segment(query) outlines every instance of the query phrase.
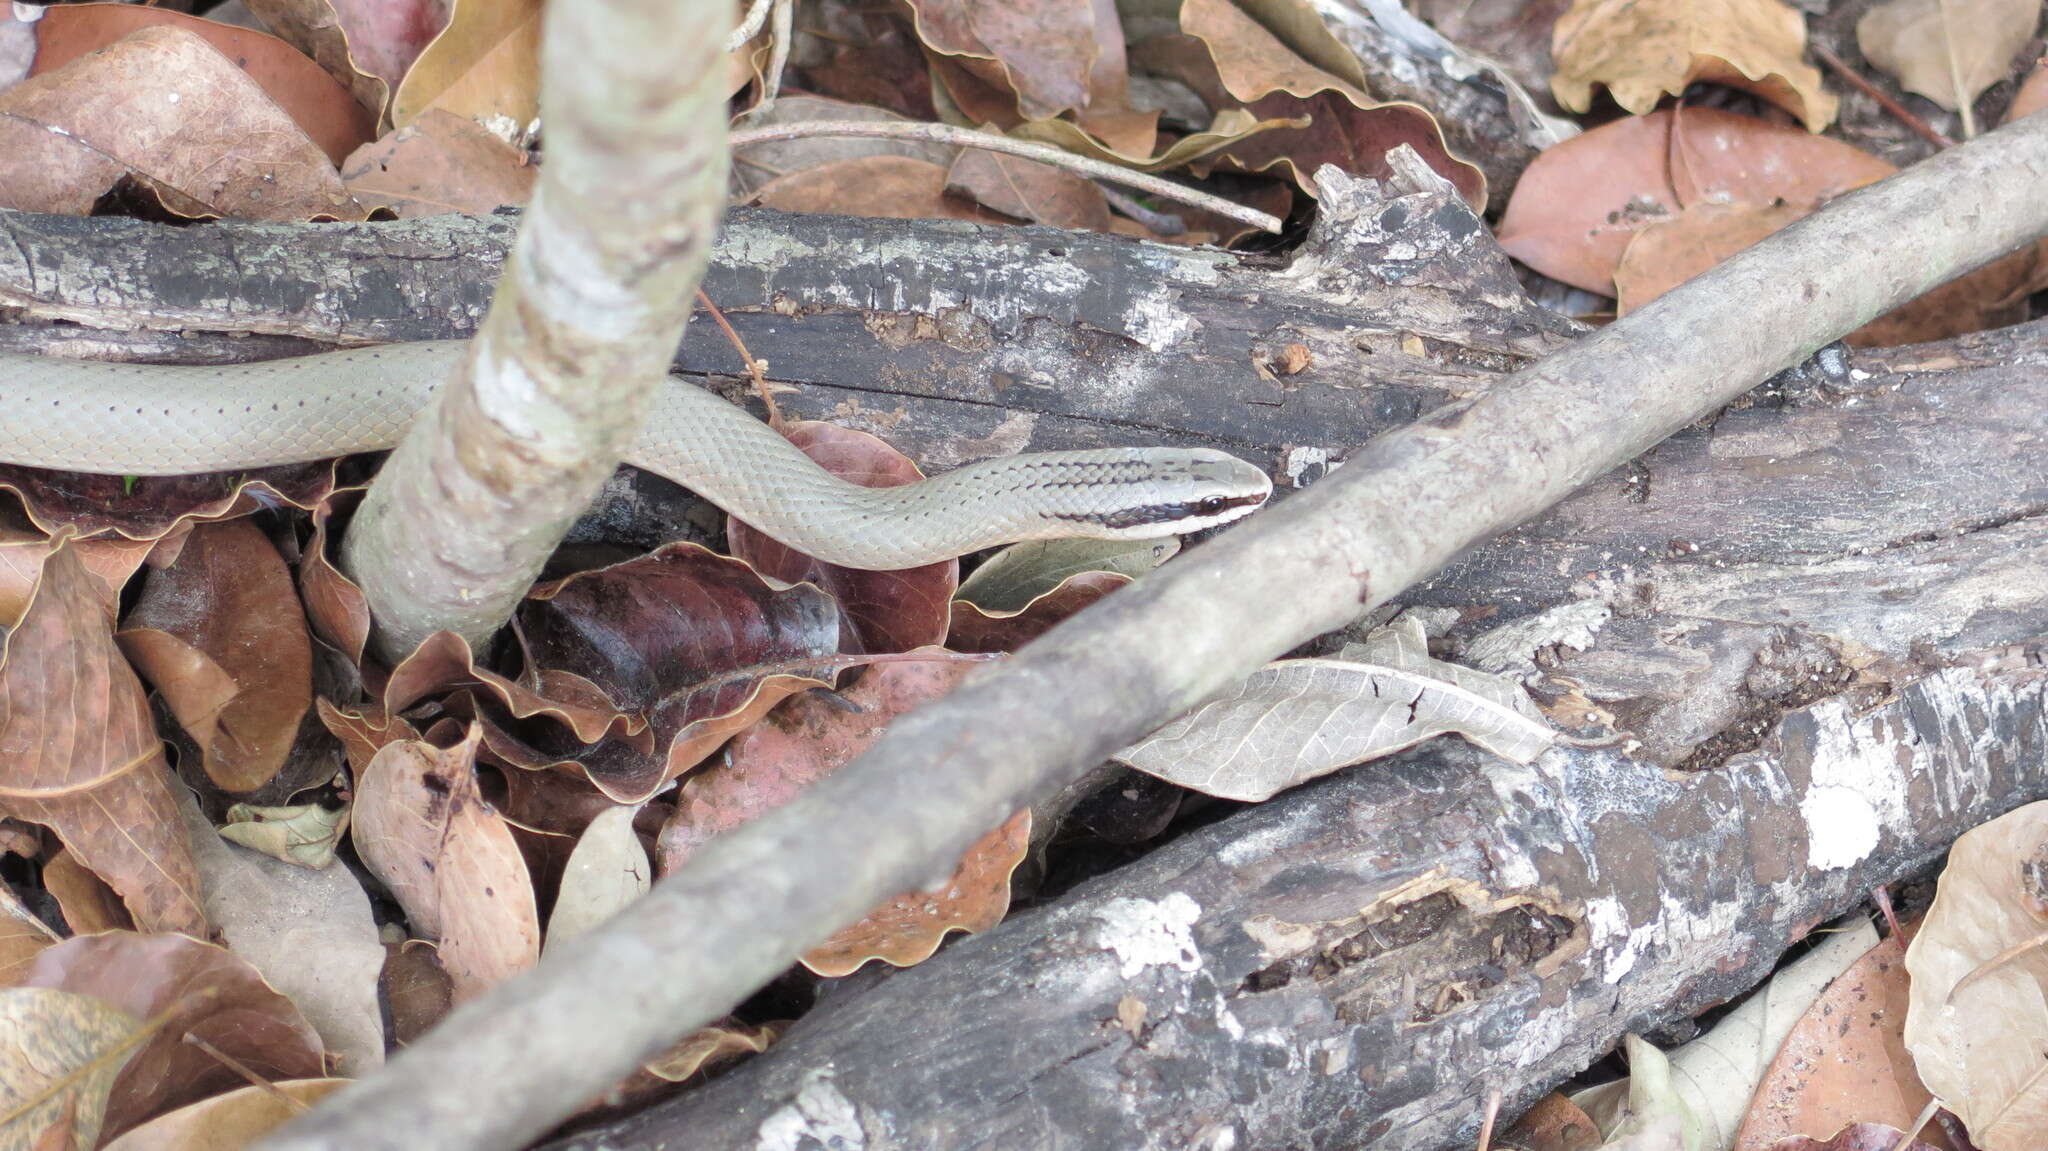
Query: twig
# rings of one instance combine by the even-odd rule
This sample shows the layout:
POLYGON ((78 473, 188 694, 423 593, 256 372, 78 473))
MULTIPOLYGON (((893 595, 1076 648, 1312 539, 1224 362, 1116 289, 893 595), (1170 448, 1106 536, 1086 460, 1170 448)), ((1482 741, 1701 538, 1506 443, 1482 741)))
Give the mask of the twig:
POLYGON ((778 95, 793 41, 793 26, 794 0, 772 0, 771 46, 769 63, 763 81, 763 95, 756 107, 756 111, 764 111, 773 105, 778 95))
MULTIPOLYGON (((948 697, 900 718, 867 753, 777 810, 714 841, 616 917, 545 956, 537 967, 463 1006, 373 1076, 330 1097, 302 1120, 258 1145, 270 1151, 512 1147, 534 1137, 681 1035, 720 1016, 816 943, 886 899, 940 875, 986 829, 1284 651, 1384 603, 1481 539, 1512 527, 1873 317, 2048 233, 2048 200, 2010 193, 2048 165, 2048 117, 2028 117, 1837 200, 1603 329, 1476 395, 1456 400, 1355 452, 1342 470, 1049 631, 1003 663, 970 676, 948 697)), ((1380 219, 1364 187, 1326 167, 1321 204, 1333 219, 1380 219)), ((1304 259, 1343 251, 1341 233, 1304 259)))
POLYGON ((701 286, 696 293, 699 305, 706 310, 739 354, 759 396, 767 409, 767 422, 779 432, 783 427, 784 421, 770 385, 765 377, 762 362, 752 357, 744 342, 701 286))
POLYGON ((727 55, 738 51, 757 35, 767 19, 773 0, 753 0, 741 22, 730 35, 724 50, 727 55))
POLYGON ((181 1037, 183 1042, 197 1048, 225 1066, 253 1086, 265 1091, 282 1101, 291 1113, 300 1113, 309 1109, 307 1104, 279 1088, 276 1084, 259 1074, 242 1062, 198 1035, 189 1032, 181 1037))
POLYGON ((1000 152, 1061 167, 1095 179, 1115 182, 1154 195, 1198 207, 1273 233, 1281 232, 1284 221, 1267 213, 1155 176, 1081 156, 1047 145, 945 124, 889 121, 814 121, 735 129, 730 138, 734 152, 751 145, 822 136, 916 140, 1000 152))
POLYGON ((1485 1105, 1482 1125, 1476 1143, 1476 1151, 1489 1151, 1495 1125, 1502 1102, 1502 1090, 1496 1087, 1489 1091, 1485 1105))
POLYGON ((1183 235, 1188 230, 1185 221, 1179 216, 1152 210, 1126 194, 1098 182, 1098 186, 1105 199, 1111 207, 1141 224, 1156 234, 1166 236, 1183 235))
POLYGON ((1839 78, 1873 100, 1905 126, 1938 148, 1946 149, 1956 146, 1954 142, 1913 113, 1900 102, 1872 83, 1825 46, 1816 42, 1810 45, 1816 57, 1833 69, 1839 78))
POLYGON ((1918 1135, 1935 1116, 1944 1105, 1940 1098, 1931 1098, 1893 1146, 1893 1151, 1906 1151, 1912 1146, 1918 1135))

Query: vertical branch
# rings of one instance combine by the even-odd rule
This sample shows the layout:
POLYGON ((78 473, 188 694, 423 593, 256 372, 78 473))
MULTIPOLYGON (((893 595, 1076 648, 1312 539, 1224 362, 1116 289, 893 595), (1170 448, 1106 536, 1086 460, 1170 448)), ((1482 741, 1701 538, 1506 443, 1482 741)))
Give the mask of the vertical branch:
POLYGON ((343 561, 369 597, 383 654, 397 659, 434 631, 451 630, 478 644, 503 624, 569 525, 616 466, 664 378, 704 267, 726 184, 725 119, 718 53, 730 6, 708 0, 582 0, 548 7, 541 52, 547 159, 491 309, 463 365, 384 467, 345 539, 343 561))

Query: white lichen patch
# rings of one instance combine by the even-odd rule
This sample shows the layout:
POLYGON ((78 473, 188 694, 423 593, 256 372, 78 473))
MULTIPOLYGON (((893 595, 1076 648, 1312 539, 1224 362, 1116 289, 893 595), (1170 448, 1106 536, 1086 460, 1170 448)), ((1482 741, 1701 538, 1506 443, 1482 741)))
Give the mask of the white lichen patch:
POLYGON ((822 1069, 809 1074, 793 1100, 765 1117, 757 1129, 755 1145, 757 1151, 798 1151, 802 1148, 822 1147, 837 1151, 858 1151, 866 1146, 856 1107, 834 1084, 830 1069, 822 1069))
POLYGON ((1092 913, 1100 946, 1115 953, 1120 961, 1120 973, 1125 980, 1135 978, 1149 967, 1164 966, 1191 973, 1201 967, 1201 957, 1190 930, 1201 914, 1199 905, 1185 893, 1174 892, 1158 900, 1125 897, 1111 900, 1092 913))
POLYGON ((1800 802, 1800 812, 1808 827, 1808 866, 1817 869, 1846 868, 1858 863, 1877 847, 1879 840, 1878 814, 1868 798, 1851 788, 1824 785, 1810 788, 1800 802))

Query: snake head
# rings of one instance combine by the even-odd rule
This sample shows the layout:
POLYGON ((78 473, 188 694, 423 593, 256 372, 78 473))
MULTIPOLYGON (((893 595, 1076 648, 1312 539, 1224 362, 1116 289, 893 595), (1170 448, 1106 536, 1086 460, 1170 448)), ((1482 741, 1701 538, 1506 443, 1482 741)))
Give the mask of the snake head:
POLYGON ((1239 519, 1260 507, 1272 493, 1271 481, 1262 470, 1227 453, 1210 449, 1137 449, 1121 453, 1127 469, 1115 482, 1103 485, 1105 500, 1112 492, 1123 498, 1084 512, 1061 514, 1058 518, 1087 528, 1086 534, 1103 538, 1145 538, 1189 534, 1239 519))

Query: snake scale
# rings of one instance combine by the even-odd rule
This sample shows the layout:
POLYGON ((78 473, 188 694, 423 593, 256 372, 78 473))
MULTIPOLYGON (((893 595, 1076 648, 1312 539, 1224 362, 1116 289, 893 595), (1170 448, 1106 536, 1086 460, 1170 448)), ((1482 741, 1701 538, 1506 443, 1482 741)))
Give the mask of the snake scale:
MULTIPOLYGON (((629 462, 677 481, 731 514, 795 549, 842 566, 875 569, 908 568, 1012 541, 1066 536, 1141 538, 1190 532, 1239 518, 1264 502, 1271 484, 1261 470, 1218 450, 1141 448, 1031 453, 973 463, 906 486, 870 489, 838 480, 746 412, 695 386, 671 380, 627 457, 629 462)), ((132 365, 0 353, 0 462, 68 471, 139 476, 228 471, 392 448, 463 354, 463 341, 430 341, 347 350, 227 367, 132 365)))

